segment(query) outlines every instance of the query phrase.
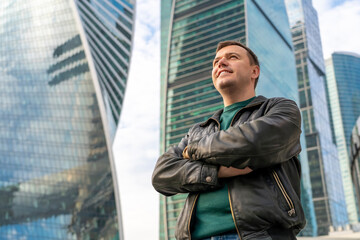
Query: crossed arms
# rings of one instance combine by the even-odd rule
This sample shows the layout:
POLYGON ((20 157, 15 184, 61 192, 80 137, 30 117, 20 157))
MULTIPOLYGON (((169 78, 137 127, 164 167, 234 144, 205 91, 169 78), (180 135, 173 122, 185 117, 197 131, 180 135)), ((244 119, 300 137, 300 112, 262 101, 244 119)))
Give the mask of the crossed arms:
POLYGON ((254 120, 232 127, 225 131, 220 131, 204 136, 197 140, 189 142, 189 135, 193 129, 189 129, 189 134, 176 146, 172 147, 159 158, 154 170, 152 179, 154 188, 159 192, 165 195, 171 195, 179 193, 200 192, 213 190, 220 187, 219 178, 234 176, 247 173, 260 168, 265 168, 286 161, 297 154, 301 151, 300 142, 301 124, 300 112, 295 102, 287 99, 279 98, 269 108, 265 115, 254 120))
MULTIPOLYGON (((249 173, 253 171, 251 168, 247 167, 243 169, 240 169, 232 167, 228 167, 222 166, 220 164, 218 172, 218 178, 225 178, 232 177, 240 175, 244 175, 249 173)), ((189 154, 188 156, 187 146, 184 150, 182 155, 184 159, 190 159, 189 154)))

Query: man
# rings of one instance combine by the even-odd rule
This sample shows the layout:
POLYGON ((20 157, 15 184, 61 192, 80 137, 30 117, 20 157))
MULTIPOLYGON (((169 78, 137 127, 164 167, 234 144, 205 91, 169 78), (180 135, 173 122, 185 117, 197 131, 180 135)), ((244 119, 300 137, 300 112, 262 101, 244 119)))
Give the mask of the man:
POLYGON ((235 41, 227 41, 218 43, 212 71, 213 84, 223 98, 224 107, 205 122, 193 126, 177 146, 173 146, 158 159, 153 175, 153 186, 159 192, 167 196, 179 193, 189 193, 183 209, 178 219, 176 234, 176 239, 241 239, 248 240, 253 239, 274 240, 296 239, 296 234, 305 226, 305 219, 300 200, 300 164, 297 156, 301 150, 300 142, 301 122, 299 110, 295 102, 282 98, 274 98, 268 99, 262 96, 255 97, 255 90, 260 72, 257 56, 247 47, 235 41))

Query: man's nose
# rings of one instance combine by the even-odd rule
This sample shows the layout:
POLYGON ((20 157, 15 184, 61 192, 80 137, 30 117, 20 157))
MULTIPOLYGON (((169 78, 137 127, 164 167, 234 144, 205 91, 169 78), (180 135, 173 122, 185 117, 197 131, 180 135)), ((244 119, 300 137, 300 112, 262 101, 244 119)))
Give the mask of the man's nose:
POLYGON ((218 65, 219 67, 222 66, 227 66, 228 65, 227 60, 225 57, 223 57, 218 61, 218 65))

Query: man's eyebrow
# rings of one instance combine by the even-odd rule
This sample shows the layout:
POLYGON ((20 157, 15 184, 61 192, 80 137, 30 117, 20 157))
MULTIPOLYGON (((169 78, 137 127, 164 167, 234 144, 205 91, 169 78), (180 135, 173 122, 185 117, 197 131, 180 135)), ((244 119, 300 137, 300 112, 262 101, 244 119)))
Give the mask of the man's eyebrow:
POLYGON ((225 54, 226 55, 233 55, 234 54, 238 56, 242 56, 241 55, 235 52, 230 52, 225 54))

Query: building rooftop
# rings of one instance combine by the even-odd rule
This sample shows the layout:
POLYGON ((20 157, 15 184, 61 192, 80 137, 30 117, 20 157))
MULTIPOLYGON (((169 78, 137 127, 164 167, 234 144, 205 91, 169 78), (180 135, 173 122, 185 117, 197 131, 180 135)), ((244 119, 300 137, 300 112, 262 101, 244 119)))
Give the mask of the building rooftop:
POLYGON ((339 54, 353 56, 359 58, 360 58, 360 55, 358 53, 345 51, 336 51, 332 54, 339 54))

